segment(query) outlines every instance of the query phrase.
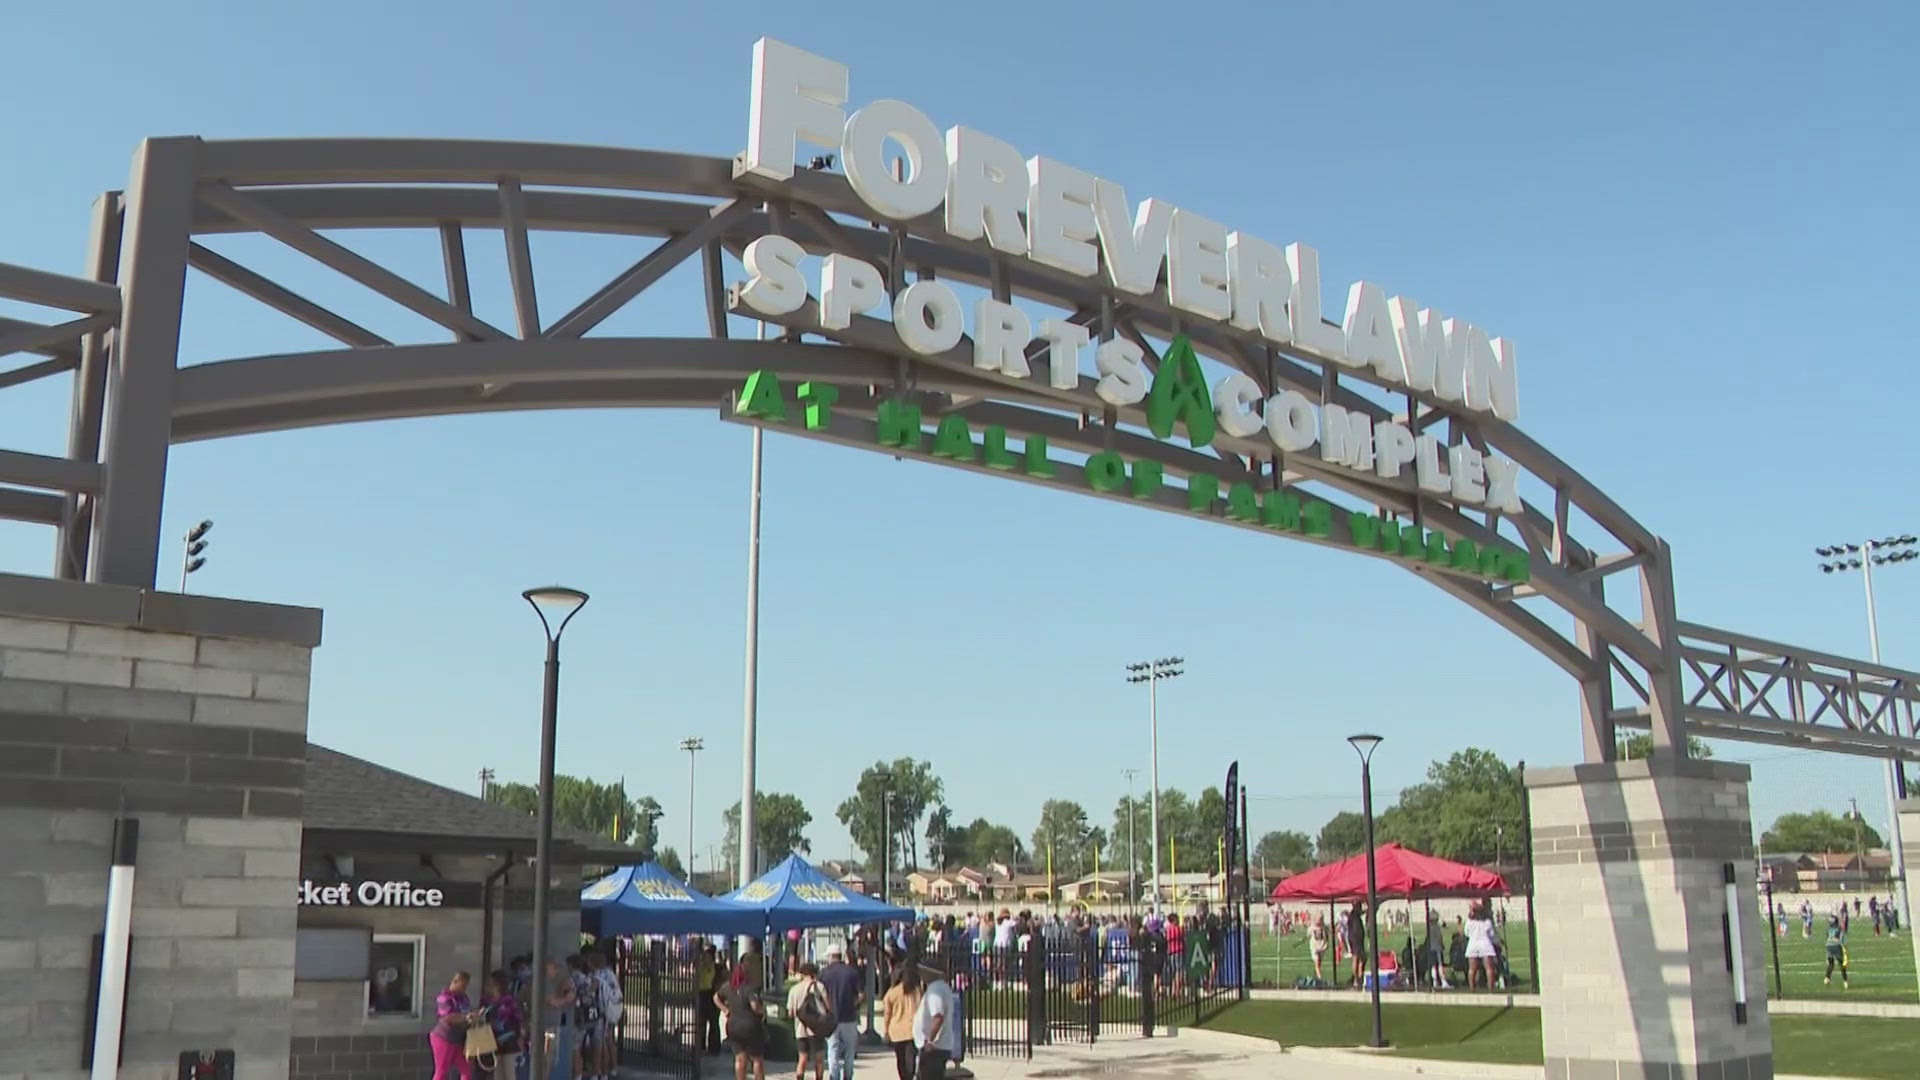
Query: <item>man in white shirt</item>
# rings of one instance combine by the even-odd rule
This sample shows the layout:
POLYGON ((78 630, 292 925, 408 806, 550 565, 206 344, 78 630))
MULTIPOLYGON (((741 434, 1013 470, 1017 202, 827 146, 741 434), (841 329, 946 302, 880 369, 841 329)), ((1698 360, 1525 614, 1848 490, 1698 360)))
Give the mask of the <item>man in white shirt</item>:
POLYGON ((952 989, 941 974, 929 973, 913 1023, 913 1037, 917 1051, 916 1080, 941 1080, 949 1062, 958 1048, 960 1034, 954 1025, 955 1001, 952 989))

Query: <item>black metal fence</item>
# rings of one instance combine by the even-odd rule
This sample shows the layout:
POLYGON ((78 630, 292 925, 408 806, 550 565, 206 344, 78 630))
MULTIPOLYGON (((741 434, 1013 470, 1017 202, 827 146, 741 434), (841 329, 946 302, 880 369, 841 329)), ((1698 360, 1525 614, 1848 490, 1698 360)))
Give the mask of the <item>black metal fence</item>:
POLYGON ((1165 937, 1151 933, 1132 934, 1122 927, 1062 927, 1058 936, 1029 938, 1028 948, 976 948, 964 940, 946 943, 921 961, 944 972, 958 997, 965 1055, 1031 1058, 1035 1046, 1093 1043, 1103 1031, 1124 1030, 1152 1035, 1158 1027, 1195 1025, 1242 995, 1242 983, 1244 936, 1236 922, 1208 933, 1201 922, 1177 953, 1170 952, 1165 937))
POLYGON ((703 1007, 703 995, 696 990, 696 962, 690 953, 657 940, 640 946, 622 962, 621 976, 626 1008, 617 1028, 620 1063, 687 1078, 698 1078, 702 1043, 702 1022, 710 1010, 703 1007))

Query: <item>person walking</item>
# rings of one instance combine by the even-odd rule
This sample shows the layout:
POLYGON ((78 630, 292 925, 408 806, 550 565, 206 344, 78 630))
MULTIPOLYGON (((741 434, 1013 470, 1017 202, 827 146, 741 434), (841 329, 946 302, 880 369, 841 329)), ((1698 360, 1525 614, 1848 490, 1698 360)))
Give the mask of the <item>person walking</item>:
POLYGON ((845 962, 842 947, 834 946, 828 951, 829 964, 821 970, 818 978, 832 1004, 836 1026, 828 1041, 827 1052, 827 1065, 829 1080, 852 1080, 858 1041, 857 1024, 866 999, 863 979, 859 971, 845 962))
POLYGON ((1813 911, 1810 901, 1803 900, 1800 909, 1800 914, 1803 932, 1803 938, 1810 938, 1813 921, 1813 911))
POLYGON ((462 1080, 473 1080, 470 1062, 465 1055, 465 1033, 474 1016, 472 1003, 467 993, 470 977, 465 971, 455 973, 446 986, 436 997, 436 1022, 428 1035, 434 1062, 433 1080, 449 1080, 457 1075, 462 1080))
POLYGON ((921 977, 916 965, 910 963, 902 966, 896 973, 893 984, 882 999, 883 1015, 883 1036, 894 1050, 898 1080, 915 1080, 918 1049, 914 1037, 914 1026, 922 994, 921 977))
POLYGON ((715 1002, 725 1014, 725 1032, 735 1051, 735 1080, 765 1080, 765 1056, 767 1044, 767 1031, 764 1006, 757 991, 753 989, 749 965, 743 960, 734 965, 725 989, 715 1002))
POLYGON ((1495 928, 1485 904, 1474 905, 1465 924, 1467 937, 1468 989, 1473 989, 1479 976, 1484 973, 1486 989, 1490 991, 1495 988, 1497 948, 1495 941, 1495 928))
POLYGON ((796 1080, 805 1080, 811 1062, 814 1080, 821 1080, 826 1060, 826 1040, 837 1025, 828 995, 817 979, 819 968, 811 962, 802 962, 798 969, 798 981, 788 990, 787 1013, 793 1020, 798 1053, 796 1080))
POLYGON ((914 1015, 913 1038, 917 1053, 914 1080, 943 1080, 947 1064, 959 1048, 959 1032, 952 1022, 955 1010, 954 994, 943 975, 936 973, 925 983, 914 1015))

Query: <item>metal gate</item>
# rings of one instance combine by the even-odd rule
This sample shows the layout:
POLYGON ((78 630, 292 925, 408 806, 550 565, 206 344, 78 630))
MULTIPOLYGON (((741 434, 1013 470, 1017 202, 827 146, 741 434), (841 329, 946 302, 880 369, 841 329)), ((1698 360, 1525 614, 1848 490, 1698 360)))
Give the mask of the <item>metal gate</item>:
POLYGON ((639 948, 624 960, 621 971, 625 1008, 617 1029, 620 1063, 693 1080, 699 1076, 701 1011, 696 990, 694 956, 656 940, 639 948))

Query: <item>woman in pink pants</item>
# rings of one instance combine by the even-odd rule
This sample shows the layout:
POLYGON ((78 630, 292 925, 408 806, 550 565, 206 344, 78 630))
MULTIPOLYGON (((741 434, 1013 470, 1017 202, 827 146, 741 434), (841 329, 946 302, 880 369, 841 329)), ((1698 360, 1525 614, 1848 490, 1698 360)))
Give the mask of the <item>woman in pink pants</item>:
POLYGON ((473 1006, 467 994, 469 974, 463 971, 456 973, 436 998, 437 1021, 429 1036, 435 1067, 432 1080, 451 1080, 456 1076, 464 1080, 472 1080, 471 1064, 465 1054, 465 1037, 473 1006))

